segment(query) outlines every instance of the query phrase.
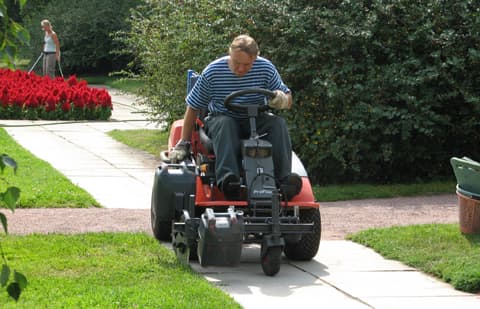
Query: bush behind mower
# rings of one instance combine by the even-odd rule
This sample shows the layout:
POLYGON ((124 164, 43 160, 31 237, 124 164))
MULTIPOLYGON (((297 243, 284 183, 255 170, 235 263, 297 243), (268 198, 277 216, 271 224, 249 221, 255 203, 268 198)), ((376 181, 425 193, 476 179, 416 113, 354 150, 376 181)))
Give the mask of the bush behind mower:
MULTIPOLYGON (((250 124, 250 137, 242 141, 241 147, 242 159, 242 173, 240 182, 241 200, 227 200, 216 184, 214 168, 215 156, 212 152, 210 141, 203 130, 201 119, 197 119, 197 124, 192 136, 190 158, 177 164, 171 163, 168 158, 168 151, 161 152, 162 162, 155 172, 151 206, 151 222, 154 236, 161 241, 171 241, 177 258, 186 265, 190 260, 198 260, 201 266, 237 266, 240 262, 243 244, 256 243, 261 245, 260 260, 264 274, 271 276, 276 275, 280 269, 282 251, 287 258, 294 260, 310 260, 316 255, 319 247, 321 232, 321 224, 319 204, 315 202, 311 186, 306 171, 296 155, 292 152, 292 172, 302 177, 302 191, 289 201, 282 192, 284 188, 278 188, 273 175, 272 145, 256 133, 256 115, 267 110, 267 97, 273 97, 273 92, 263 89, 256 88, 238 91, 231 94, 225 99, 225 104, 229 110, 247 113, 250 124), (265 105, 247 104, 237 104, 232 102, 235 97, 253 93, 265 95, 265 105)), ((171 127, 169 141, 170 150, 180 138, 183 120, 177 120, 171 127)), ((188 81, 191 89, 194 76, 190 71, 188 81)))

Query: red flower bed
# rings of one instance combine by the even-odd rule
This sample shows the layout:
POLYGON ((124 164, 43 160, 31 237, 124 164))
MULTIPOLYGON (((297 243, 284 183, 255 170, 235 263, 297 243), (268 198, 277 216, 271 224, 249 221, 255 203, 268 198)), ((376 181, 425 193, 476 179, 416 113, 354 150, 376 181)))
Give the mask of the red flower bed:
POLYGON ((36 119, 59 120, 81 120, 85 119, 92 120, 106 120, 111 116, 112 106, 111 98, 108 92, 104 89, 89 88, 86 81, 77 81, 76 76, 71 76, 66 80, 60 77, 53 79, 49 77, 42 77, 35 74, 19 70, 13 71, 9 69, 0 69, 0 119, 36 119))

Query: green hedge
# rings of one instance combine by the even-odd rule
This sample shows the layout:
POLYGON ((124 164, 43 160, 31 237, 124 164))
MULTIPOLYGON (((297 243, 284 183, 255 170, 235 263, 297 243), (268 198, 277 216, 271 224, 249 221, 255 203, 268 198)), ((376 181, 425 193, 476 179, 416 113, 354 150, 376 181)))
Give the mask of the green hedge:
POLYGON ((478 8, 472 1, 373 1, 315 1, 316 8, 291 11, 291 26, 268 45, 276 47, 273 54, 287 60, 283 66, 290 84, 296 91, 299 112, 291 114, 292 132, 296 148, 307 163, 312 174, 321 182, 342 181, 409 181, 417 178, 428 179, 452 174, 448 159, 453 155, 480 156, 479 139, 479 69, 480 61, 479 38, 480 22, 478 8), (294 49, 284 50, 289 45, 294 49))
POLYGON ((295 149, 306 165, 312 178, 318 183, 355 182, 380 182, 426 180, 441 177, 453 177, 448 159, 454 155, 480 157, 480 101, 480 13, 475 1, 338 1, 325 0, 309 1, 296 0, 241 2, 228 0, 216 1, 181 1, 166 0, 153 2, 137 11, 128 45, 136 52, 149 82, 145 94, 154 118, 171 121, 182 116, 184 110, 185 74, 188 67, 199 71, 211 60, 224 54, 232 38, 239 33, 248 32, 259 41, 262 54, 274 62, 294 94, 295 108, 284 115, 288 119, 295 149))

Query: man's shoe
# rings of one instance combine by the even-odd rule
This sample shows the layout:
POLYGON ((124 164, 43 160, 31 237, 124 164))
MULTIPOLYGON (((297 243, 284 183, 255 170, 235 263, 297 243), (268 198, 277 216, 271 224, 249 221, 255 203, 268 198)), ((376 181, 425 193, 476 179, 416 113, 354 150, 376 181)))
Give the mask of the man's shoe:
POLYGON ((303 184, 302 180, 300 176, 296 174, 292 174, 280 180, 280 192, 285 195, 286 199, 290 200, 295 196, 300 193, 303 184))
POLYGON ((227 200, 239 200, 240 198, 240 181, 239 177, 233 174, 228 174, 230 175, 226 176, 222 182, 220 187, 221 191, 223 191, 224 195, 227 200))

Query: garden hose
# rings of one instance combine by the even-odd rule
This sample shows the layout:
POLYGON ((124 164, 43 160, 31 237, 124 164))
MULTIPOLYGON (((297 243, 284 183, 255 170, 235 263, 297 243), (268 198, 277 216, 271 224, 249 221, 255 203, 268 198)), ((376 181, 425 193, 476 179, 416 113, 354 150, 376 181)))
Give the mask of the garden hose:
POLYGON ((28 72, 30 74, 31 72, 35 67, 39 61, 43 56, 44 55, 42 51, 37 59, 33 65, 28 72))

